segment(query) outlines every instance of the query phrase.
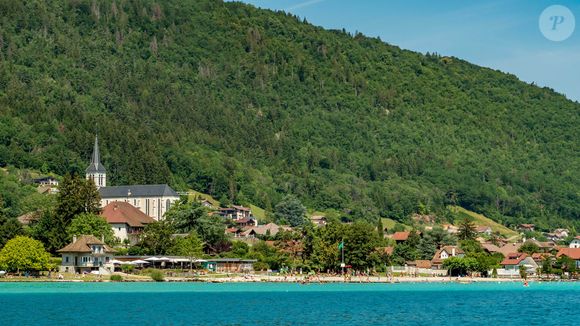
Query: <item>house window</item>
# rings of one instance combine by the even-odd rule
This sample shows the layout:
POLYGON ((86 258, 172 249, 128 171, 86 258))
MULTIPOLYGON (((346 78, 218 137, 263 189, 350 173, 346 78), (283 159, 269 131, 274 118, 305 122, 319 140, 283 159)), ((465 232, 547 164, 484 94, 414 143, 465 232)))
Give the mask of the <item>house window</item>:
POLYGON ((159 199, 157 199, 157 207, 158 205, 157 210, 158 210, 157 215, 158 219, 161 219, 162 214, 161 213, 161 200, 159 199))
POLYGON ((171 206, 171 202, 168 198, 166 201, 166 210, 167 212, 170 208, 171 206))
POLYGON ((65 256, 65 262, 68 263, 69 261, 69 257, 67 256, 65 256))

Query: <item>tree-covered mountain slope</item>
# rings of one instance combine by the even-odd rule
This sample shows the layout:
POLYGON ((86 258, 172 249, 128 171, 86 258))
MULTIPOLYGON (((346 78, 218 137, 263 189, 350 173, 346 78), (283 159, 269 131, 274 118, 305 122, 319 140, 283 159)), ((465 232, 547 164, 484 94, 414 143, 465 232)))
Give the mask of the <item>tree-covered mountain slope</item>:
POLYGON ((83 171, 88 162, 95 132, 99 133, 103 163, 107 166, 111 184, 151 183, 168 182, 180 189, 193 188, 225 201, 250 202, 270 210, 287 193, 295 193, 310 209, 337 209, 350 219, 388 217, 403 221, 412 211, 440 211, 447 205, 458 205, 482 213, 506 224, 528 221, 544 226, 579 223, 579 160, 580 105, 550 90, 521 82, 514 76, 473 65, 460 59, 413 53, 371 38, 318 28, 284 13, 257 9, 245 4, 206 0, 114 0, 92 1, 77 0, 25 1, 0 0, 0 164, 61 174, 71 170, 83 171))

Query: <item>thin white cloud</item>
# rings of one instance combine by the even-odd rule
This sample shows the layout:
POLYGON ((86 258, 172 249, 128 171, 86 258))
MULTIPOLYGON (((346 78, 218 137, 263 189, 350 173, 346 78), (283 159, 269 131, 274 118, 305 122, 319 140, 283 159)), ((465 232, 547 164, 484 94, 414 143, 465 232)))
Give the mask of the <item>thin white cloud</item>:
POLYGON ((285 9, 285 11, 290 11, 303 8, 326 1, 327 0, 308 0, 310 1, 305 1, 291 6, 285 9))

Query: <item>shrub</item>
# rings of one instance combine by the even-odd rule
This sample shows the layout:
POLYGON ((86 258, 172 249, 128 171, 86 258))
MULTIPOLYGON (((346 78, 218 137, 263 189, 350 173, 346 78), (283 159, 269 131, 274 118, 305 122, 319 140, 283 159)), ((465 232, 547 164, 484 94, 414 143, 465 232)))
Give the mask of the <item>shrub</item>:
POLYGON ((163 282, 164 280, 164 273, 159 270, 152 270, 150 274, 150 276, 154 281, 159 282, 163 282))
POLYGON ((120 275, 118 275, 114 274, 116 275, 111 275, 110 278, 111 281, 115 281, 118 282, 123 281, 123 277, 120 275))
POLYGON ((126 273, 130 273, 134 271, 135 266, 131 265, 121 265, 121 267, 122 271, 126 273))
POLYGON ((253 267, 255 271, 260 271, 269 269, 269 265, 267 263, 263 262, 255 262, 253 266, 253 267))

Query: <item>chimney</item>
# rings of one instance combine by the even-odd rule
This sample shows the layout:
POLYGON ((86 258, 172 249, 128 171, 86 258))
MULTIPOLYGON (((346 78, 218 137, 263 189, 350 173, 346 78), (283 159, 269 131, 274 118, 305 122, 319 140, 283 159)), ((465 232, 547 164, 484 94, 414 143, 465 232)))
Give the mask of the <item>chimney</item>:
POLYGON ((73 235, 73 243, 77 241, 77 239, 76 235, 73 235))
POLYGON ((455 251, 456 253, 455 248, 456 247, 452 247, 452 255, 454 258, 455 255, 455 251))
POLYGON ((101 241, 104 242, 105 242, 105 240, 104 235, 101 235, 101 241))

